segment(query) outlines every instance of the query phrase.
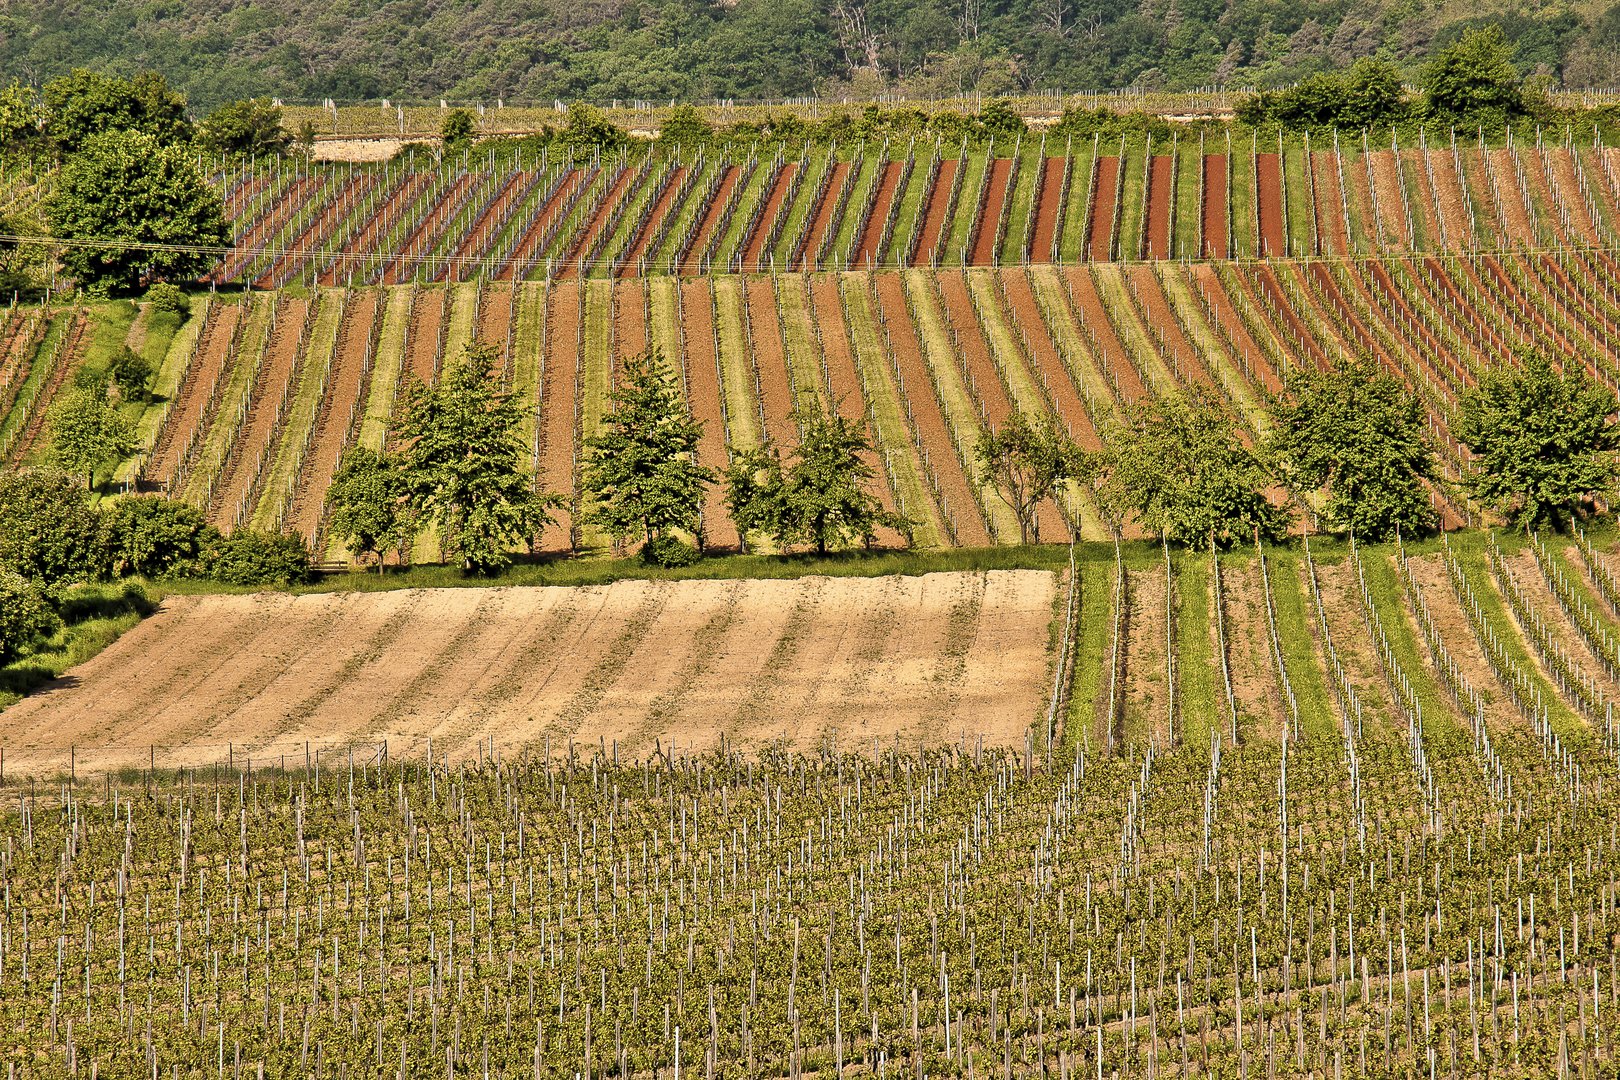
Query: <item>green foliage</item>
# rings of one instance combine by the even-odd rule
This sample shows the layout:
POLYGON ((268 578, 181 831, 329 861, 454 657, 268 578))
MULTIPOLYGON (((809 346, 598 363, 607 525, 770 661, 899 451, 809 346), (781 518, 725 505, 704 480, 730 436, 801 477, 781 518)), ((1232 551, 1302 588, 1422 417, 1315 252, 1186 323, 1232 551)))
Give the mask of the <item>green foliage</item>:
POLYGON ((281 154, 290 151, 294 137, 283 125, 281 108, 267 98, 259 97, 227 103, 215 110, 198 127, 197 140, 201 145, 218 153, 240 156, 281 154))
POLYGON ((573 146, 578 150, 605 149, 615 149, 628 142, 628 135, 605 118, 599 110, 580 102, 575 102, 568 107, 567 120, 556 136, 558 142, 566 146, 573 146))
POLYGON ((153 250, 130 246, 135 243, 222 246, 230 240, 219 192, 199 173, 190 152, 183 147, 163 145, 151 136, 137 132, 113 132, 93 137, 64 165, 46 210, 53 236, 71 242, 60 255, 64 268, 82 283, 129 291, 151 277, 196 277, 211 266, 216 256, 208 251, 153 250))
POLYGON ((24 654, 41 640, 58 631, 62 621, 46 594, 37 583, 9 569, 0 569, 0 662, 8 662, 24 654))
POLYGON ((0 89, 0 159, 9 159, 22 156, 40 143, 44 112, 33 89, 14 80, 8 85, 0 89))
POLYGON ((345 455, 328 491, 327 501, 330 508, 329 531, 357 554, 375 556, 380 574, 384 569, 384 553, 391 548, 406 549, 419 530, 419 522, 412 509, 408 477, 400 462, 389 455, 358 446, 345 455))
POLYGON ((1492 24, 1468 32, 1433 58, 1425 70, 1423 82, 1428 112, 1437 119, 1460 124, 1482 124, 1496 127, 1527 112, 1519 73, 1511 58, 1511 49, 1499 25, 1492 24))
POLYGON ((395 433, 403 442, 400 459, 412 505, 425 523, 437 524, 446 550, 457 557, 465 574, 495 573, 510 563, 509 549, 513 544, 532 540, 550 520, 549 510, 562 502, 558 496, 537 494, 524 467, 529 451, 519 431, 525 413, 512 394, 501 389, 499 376, 492 371, 499 356, 488 343, 473 343, 446 369, 440 382, 431 388, 414 378, 408 385, 395 433))
POLYGON ((696 547, 672 535, 661 535, 643 546, 641 556, 644 562, 650 565, 668 569, 676 569, 697 565, 704 557, 696 547))
POLYGON ((995 98, 985 103, 977 116, 978 126, 987 134, 1001 141, 1011 140, 1027 133, 1026 124, 1005 99, 995 98))
POLYGON ((242 530, 227 537, 211 530, 204 537, 201 551, 192 572, 223 584, 239 586, 274 586, 285 587, 310 581, 312 575, 311 554, 303 537, 292 534, 276 534, 242 530))
POLYGON ((587 517, 619 541, 637 537, 649 543, 672 529, 699 530, 704 487, 715 480, 713 471, 697 463, 697 450, 703 424, 688 415, 678 389, 676 375, 657 348, 626 361, 621 381, 609 396, 613 407, 603 419, 601 432, 586 439, 583 486, 593 503, 587 517))
POLYGON ((50 590, 98 576, 106 560, 100 517, 90 504, 88 492, 65 474, 44 470, 0 473, 0 566, 39 582, 50 590))
POLYGON ((1315 73, 1288 90, 1264 91, 1242 102, 1237 113, 1242 121, 1255 125, 1275 123, 1290 131, 1305 129, 1328 130, 1339 128, 1355 130, 1393 125, 1406 120, 1412 111, 1405 100, 1401 72, 1392 63, 1363 57, 1343 73, 1315 73))
POLYGON ((737 456, 727 474, 727 502, 742 536, 755 532, 772 537, 781 547, 803 542, 811 543, 820 556, 832 549, 857 543, 870 548, 880 527, 890 527, 909 534, 909 521, 884 509, 880 500, 867 489, 876 474, 868 462, 873 449, 861 428, 842 415, 802 409, 796 414, 802 438, 786 466, 772 446, 737 456))
POLYGON ((182 320, 190 313, 190 300, 179 286, 172 283, 159 281, 153 284, 148 289, 143 299, 157 311, 167 312, 179 316, 182 320))
POLYGON ((977 467, 1011 509, 1019 522, 1021 543, 1039 542, 1038 504, 1054 495, 1064 481, 1089 482, 1095 478, 1103 465, 1099 457, 1083 452, 1062 434, 1049 416, 1032 422, 1021 412, 1015 412, 999 432, 986 428, 975 443, 974 454, 977 467))
POLYGON ((441 126, 441 137, 443 150, 446 157, 457 154, 471 146, 475 138, 477 129, 477 119, 471 111, 457 108, 449 111, 445 117, 441 126))
POLYGON ((1518 367, 1498 369, 1483 376, 1476 387, 1462 396, 1453 434, 1477 455, 1470 483, 1474 495, 1518 528, 1532 529, 1547 524, 1561 525, 1587 501, 1609 496, 1620 473, 1620 436, 1610 415, 1615 409, 1614 397, 1588 374, 1577 359, 1571 358, 1560 372, 1543 353, 1527 351, 1520 353, 1518 367))
POLYGON ((1331 530, 1350 533, 1362 541, 1387 541, 1399 535, 1410 538, 1430 532, 1438 525, 1425 482, 1434 483, 1438 476, 1437 463, 1425 437, 1425 419, 1421 401, 1400 381, 1366 362, 1352 362, 1328 372, 1304 368, 1291 380, 1287 393, 1272 404, 1275 429, 1269 447, 1286 476, 1297 489, 1325 489, 1327 497, 1322 516, 1331 530))
POLYGON ((1260 459, 1239 439, 1235 419, 1214 391, 1200 384, 1189 394, 1129 407, 1116 439, 1104 496, 1105 503, 1116 515, 1132 514, 1144 528, 1181 544, 1203 547, 1213 538, 1221 546, 1249 540, 1257 531, 1262 538, 1277 540, 1286 533, 1287 511, 1270 503, 1264 494, 1272 479, 1260 459))
POLYGON ((116 576, 136 575, 157 579, 176 574, 194 565, 207 544, 214 542, 213 532, 202 512, 187 503, 152 495, 116 499, 103 514, 104 535, 111 572, 116 576))
POLYGON ((145 356, 125 346, 119 346, 107 369, 107 374, 122 400, 129 401, 144 401, 149 398, 151 381, 154 374, 153 365, 145 356))
POLYGON ((138 446, 134 422, 123 414, 109 401, 105 386, 86 390, 76 390, 64 401, 53 407, 50 418, 52 460, 70 473, 84 477, 87 487, 94 488, 96 469, 109 462, 116 464, 134 452, 138 446))
POLYGON ((161 147, 184 145, 192 139, 192 127, 186 115, 185 98, 171 89, 161 74, 147 71, 128 79, 80 67, 45 84, 43 98, 47 114, 47 133, 66 157, 82 151, 94 138, 115 132, 145 134, 161 147))
POLYGON ((683 146, 699 146, 708 142, 714 137, 714 130, 695 108, 686 103, 676 107, 662 125, 659 136, 661 142, 683 146))

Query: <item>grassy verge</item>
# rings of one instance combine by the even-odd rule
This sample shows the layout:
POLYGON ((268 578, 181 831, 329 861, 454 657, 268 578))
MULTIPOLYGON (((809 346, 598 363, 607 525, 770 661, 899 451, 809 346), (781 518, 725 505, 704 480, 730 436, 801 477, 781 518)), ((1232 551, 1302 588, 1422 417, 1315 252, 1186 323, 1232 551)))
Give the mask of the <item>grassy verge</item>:
POLYGON ((1083 139, 1074 145, 1068 198, 1061 211, 1064 226, 1059 246, 1060 261, 1070 263, 1079 261, 1085 246, 1085 227, 1090 195, 1089 184, 1094 155, 1092 141, 1083 139))
POLYGON ((969 241, 977 211, 977 200, 989 163, 986 153, 982 151, 969 152, 962 167, 966 169, 954 214, 942 230, 939 248, 941 266, 961 266, 961 250, 969 241))
POLYGON ((109 583, 76 587, 68 596, 63 607, 64 628, 28 655, 0 667, 0 709, 13 704, 23 696, 59 676, 68 669, 90 659, 156 609, 156 605, 139 585, 131 583, 109 583))
POLYGON ((1310 163, 1304 152, 1303 146, 1285 145, 1283 163, 1285 171, 1287 196, 1287 216, 1285 220, 1289 241, 1289 254, 1293 256, 1306 256, 1311 252, 1312 216, 1309 194, 1311 189, 1306 177, 1310 169, 1310 163))
POLYGON ((1199 183, 1202 164, 1196 142, 1188 140, 1179 144, 1176 171, 1175 220, 1171 238, 1171 254, 1173 258, 1197 257, 1201 254, 1200 231, 1199 183))
POLYGON ((1107 652, 1112 623, 1112 561, 1091 560, 1079 563, 1080 597, 1079 621, 1074 642, 1075 658, 1069 700, 1064 722, 1062 745, 1069 750, 1084 746, 1090 750, 1099 700, 1107 691, 1107 652))
POLYGON ((877 260, 880 266, 899 266, 910 254, 907 247, 928 194, 927 187, 928 172, 932 151, 925 148, 918 148, 913 169, 900 193, 900 204, 889 246, 886 250, 879 252, 877 260))
POLYGON ((715 334, 719 347, 721 392, 725 396, 727 411, 728 443, 742 450, 754 449, 763 442, 758 403, 749 356, 750 345, 743 323, 742 300, 742 279, 734 276, 713 278, 716 306, 715 334))
POLYGON ((1123 179, 1124 196, 1120 203, 1120 220, 1118 234, 1118 255, 1120 259, 1134 259, 1138 257, 1146 228, 1143 196, 1147 186, 1148 161, 1144 153, 1136 148, 1127 146, 1123 179))
POLYGON ((1256 255, 1256 208, 1255 195, 1257 180, 1251 155, 1251 142, 1247 139, 1234 139, 1232 143, 1231 172, 1228 224, 1229 233, 1228 248, 1233 255, 1240 257, 1252 257, 1256 255))
POLYGON ((451 291, 445 345, 442 361, 446 365, 459 358, 469 343, 474 339, 478 294, 476 282, 443 286, 451 291))
MULTIPOLYGON (((1028 221, 1035 210, 1034 190, 1037 177, 1044 168, 1044 160, 1039 150, 1040 144, 1038 138, 1026 143, 1021 157, 1017 182, 1007 204, 1008 223, 1001 250, 1001 262, 1005 265, 1017 266, 1023 262, 1023 242, 1028 221)), ((986 208, 990 216, 999 212, 999 206, 986 208)), ((1044 261, 1043 257, 1035 261, 1044 261)))
POLYGON ((1319 653, 1311 627, 1315 625, 1316 615, 1303 578, 1302 558, 1294 550, 1272 547, 1267 550, 1281 652, 1299 710, 1302 733, 1312 740, 1339 738, 1339 718, 1323 661, 1319 653))
POLYGON ((807 292, 802 278, 786 275, 775 275, 770 278, 781 313, 788 363, 793 376, 793 385, 796 396, 795 405, 830 409, 823 383, 814 335, 809 319, 812 301, 807 292))
MULTIPOLYGON (((161 356, 152 357, 149 352, 154 349, 154 336, 158 322, 157 318, 149 318, 147 343, 148 357, 153 362, 154 374, 150 387, 150 399, 142 408, 136 420, 136 442, 143 452, 150 450, 156 443, 164 416, 164 404, 178 394, 193 345, 202 330, 201 303, 197 303, 193 310, 198 313, 181 322, 174 316, 163 313, 164 320, 174 323, 161 356)), ((134 482, 139 458, 132 458, 121 465, 114 473, 114 482, 134 482)))
POLYGON ((358 439, 360 445, 376 450, 383 448, 395 401, 396 392, 404 357, 404 348, 412 305, 410 289, 395 289, 390 292, 384 309, 368 399, 358 439))
MULTIPOLYGON (((664 357, 679 370, 682 354, 680 329, 680 298, 678 280, 672 277, 662 276, 651 279, 649 314, 653 328, 653 344, 662 351, 664 357)), ((684 381, 676 379, 677 390, 684 395, 685 390, 684 381)))

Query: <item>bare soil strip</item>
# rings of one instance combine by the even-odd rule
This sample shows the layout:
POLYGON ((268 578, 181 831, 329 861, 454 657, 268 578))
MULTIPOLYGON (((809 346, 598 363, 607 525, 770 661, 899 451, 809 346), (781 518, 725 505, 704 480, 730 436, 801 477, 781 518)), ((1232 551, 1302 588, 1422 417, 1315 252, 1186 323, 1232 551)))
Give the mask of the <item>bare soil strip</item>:
POLYGON ((673 742, 695 750, 727 739, 744 747, 782 744, 805 751, 832 741, 854 748, 965 739, 1018 748, 1042 708, 1048 670, 1048 627, 1058 580, 1046 571, 995 571, 905 578, 662 582, 628 581, 604 587, 413 590, 379 593, 178 597, 99 656, 0 715, 0 736, 9 770, 54 769, 72 748, 101 767, 199 764, 216 760, 301 752, 304 742, 325 748, 381 743, 405 751, 435 740, 435 752, 472 754, 490 739, 509 754, 552 741, 616 742, 633 754, 673 742))
POLYGON ((910 265, 917 266, 928 265, 940 241, 945 222, 945 216, 951 188, 960 163, 953 158, 940 161, 940 167, 934 186, 927 195, 917 249, 910 265))
POLYGON ((1256 211, 1258 215, 1261 254, 1267 256, 1284 256, 1288 254, 1282 208, 1282 183, 1280 157, 1274 154, 1256 154, 1257 184, 1256 211))
POLYGON ((1203 256, 1215 258, 1226 258, 1228 253, 1228 209, 1227 158, 1225 154, 1206 155, 1203 160, 1204 197, 1202 229, 1203 235, 1203 256))

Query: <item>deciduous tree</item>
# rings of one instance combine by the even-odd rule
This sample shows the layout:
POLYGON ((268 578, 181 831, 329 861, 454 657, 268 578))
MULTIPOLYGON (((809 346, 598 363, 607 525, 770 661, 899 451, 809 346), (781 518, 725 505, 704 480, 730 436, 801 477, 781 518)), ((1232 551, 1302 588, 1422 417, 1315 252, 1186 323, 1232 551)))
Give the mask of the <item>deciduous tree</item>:
POLYGON ((284 154, 292 148, 293 136, 283 124, 283 111, 268 98, 253 98, 228 103, 221 106, 200 123, 197 134, 199 143, 219 153, 239 156, 284 154))
POLYGON ((185 98, 170 88, 162 75, 147 71, 128 79, 80 68, 45 84, 43 91, 48 135, 64 155, 77 154, 94 138, 116 132, 145 134, 162 146, 184 145, 192 138, 192 127, 186 115, 185 98))
POLYGON ((51 438, 51 455, 54 461, 70 473, 84 477, 87 487, 94 488, 96 470, 110 461, 116 464, 133 453, 137 446, 134 424, 110 402, 104 385, 73 391, 65 401, 53 408, 50 418, 51 438))
POLYGON ((1438 468, 1426 438, 1421 401, 1399 380, 1364 362, 1352 362, 1326 372, 1307 368, 1291 380, 1286 392, 1272 403, 1274 430, 1269 447, 1287 478, 1299 489, 1322 489, 1327 494, 1322 516, 1329 528, 1375 542, 1430 532, 1437 524, 1426 484, 1437 482, 1438 468))
POLYGON ((987 427, 981 434, 974 449, 977 467, 1013 512, 1019 523, 1021 543, 1039 542, 1038 504, 1053 496, 1061 483, 1071 480, 1085 482, 1095 478, 1101 466, 1100 458, 1083 452, 1046 418, 1032 421, 1021 412, 1015 412, 998 432, 987 427))
POLYGON ((420 530, 417 516, 413 513, 406 473, 397 460, 386 454, 358 446, 346 454, 328 492, 329 530, 333 536, 343 541, 358 555, 374 555, 380 574, 384 572, 384 553, 391 548, 405 548, 420 530))
POLYGON ((1616 409, 1614 396, 1590 377, 1577 359, 1571 358, 1561 373, 1541 352, 1520 352, 1517 366, 1487 373, 1475 388, 1462 396, 1454 434, 1477 455, 1469 485, 1476 497, 1521 529, 1561 524, 1587 500, 1610 495, 1620 471, 1620 436, 1610 414, 1616 409))
POLYGON ((509 551, 516 543, 532 539, 550 521, 549 510, 562 502, 558 496, 536 493, 525 465, 529 451, 519 432, 524 415, 513 394, 503 389, 494 368, 499 356, 487 343, 473 343, 447 367, 438 385, 431 387, 414 378, 408 385, 395 433, 402 441, 401 460, 412 504, 426 522, 438 525, 446 552, 456 555, 465 574, 494 573, 511 563, 509 551))

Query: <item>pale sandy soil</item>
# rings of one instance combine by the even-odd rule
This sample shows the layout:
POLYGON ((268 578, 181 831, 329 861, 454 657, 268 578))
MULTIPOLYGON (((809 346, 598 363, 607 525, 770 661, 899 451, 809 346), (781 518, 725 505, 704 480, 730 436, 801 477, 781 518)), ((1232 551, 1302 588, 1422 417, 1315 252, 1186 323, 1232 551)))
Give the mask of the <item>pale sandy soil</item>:
POLYGON ((432 738, 435 755, 470 756, 491 745, 504 756, 590 743, 637 757, 662 747, 696 751, 724 740, 739 748, 864 749, 966 740, 1018 747, 1043 707, 1056 576, 1042 571, 998 571, 903 578, 660 582, 628 581, 602 587, 403 590, 389 593, 178 597, 99 655, 0 715, 6 775, 55 773, 73 756, 79 770, 214 763, 227 757, 301 760, 306 746, 371 753, 386 739, 391 754, 423 752, 432 738))

